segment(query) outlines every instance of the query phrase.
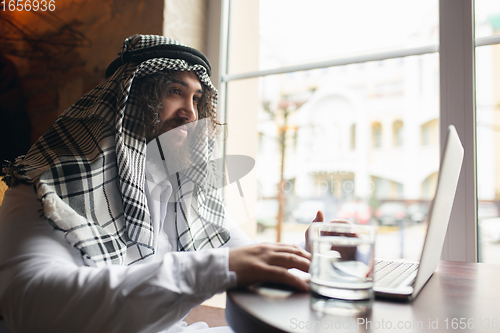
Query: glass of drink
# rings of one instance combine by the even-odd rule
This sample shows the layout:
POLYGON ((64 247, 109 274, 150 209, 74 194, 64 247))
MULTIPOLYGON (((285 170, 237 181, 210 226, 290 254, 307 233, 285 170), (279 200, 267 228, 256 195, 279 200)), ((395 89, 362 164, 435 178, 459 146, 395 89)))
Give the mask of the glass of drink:
MULTIPOLYGON (((312 223, 309 232, 309 240, 311 245, 312 259, 310 267, 310 291, 313 299, 331 299, 338 303, 337 300, 356 301, 362 301, 371 300, 374 295, 373 289, 374 251, 376 232, 376 227, 368 225, 358 225, 342 220, 336 220, 329 223, 312 223)), ((318 303, 312 300, 312 306, 318 303)))

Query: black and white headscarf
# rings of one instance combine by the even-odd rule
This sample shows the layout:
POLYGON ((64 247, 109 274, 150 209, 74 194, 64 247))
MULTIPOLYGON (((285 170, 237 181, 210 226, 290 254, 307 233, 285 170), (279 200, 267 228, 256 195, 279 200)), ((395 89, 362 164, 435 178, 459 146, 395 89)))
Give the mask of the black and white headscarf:
MULTIPOLYGON (((127 62, 116 69, 114 73, 63 113, 52 126, 33 146, 24 158, 20 158, 11 166, 3 169, 6 174, 4 179, 10 187, 18 183, 32 184, 42 202, 44 215, 54 228, 64 231, 67 241, 81 252, 85 263, 90 266, 105 266, 111 264, 130 264, 153 255, 154 234, 144 191, 146 143, 145 138, 139 136, 143 115, 136 103, 131 87, 135 78, 165 70, 194 71, 202 83, 215 92, 212 104, 217 105, 217 93, 209 78, 207 67, 178 58, 151 58, 138 63, 127 62)), ((172 186, 176 187, 178 212, 188 210, 182 196, 188 191, 194 200, 195 214, 190 214, 191 221, 183 214, 177 215, 179 250, 189 251, 221 246, 229 240, 229 233, 225 226, 225 213, 222 199, 218 191, 219 187, 210 185, 217 176, 210 159, 214 148, 214 141, 209 137, 195 151, 193 167, 177 175, 178 182, 172 186)), ((160 45, 180 45, 177 41, 161 36, 135 35, 125 40, 122 52, 160 45)))

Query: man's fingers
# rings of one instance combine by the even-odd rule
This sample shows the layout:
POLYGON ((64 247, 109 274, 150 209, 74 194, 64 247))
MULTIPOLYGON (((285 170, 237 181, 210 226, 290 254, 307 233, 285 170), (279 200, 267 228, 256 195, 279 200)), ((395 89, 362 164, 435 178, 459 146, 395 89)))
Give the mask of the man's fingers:
POLYGON ((320 210, 319 210, 316 215, 312 222, 323 222, 324 220, 324 216, 322 211, 320 210))
POLYGON ((274 248, 271 249, 277 252, 279 252, 293 253, 294 254, 310 260, 312 256, 311 255, 310 253, 294 245, 285 244, 281 243, 276 243, 272 244, 272 243, 268 245, 274 248))
POLYGON ((266 281, 274 283, 285 284, 295 288, 299 290, 305 291, 309 291, 309 286, 307 282, 294 275, 289 273, 287 269, 276 266, 269 266, 266 272, 266 281))
POLYGON ((295 246, 283 244, 270 243, 268 244, 259 244, 230 250, 229 257, 229 270, 235 272, 237 277, 238 285, 246 285, 258 282, 265 282, 284 283, 300 290, 308 290, 308 285, 298 277, 288 272, 288 268, 295 268, 307 272, 309 269, 311 255, 303 250, 295 246))
POLYGON ((277 266, 282 267, 288 269, 292 268, 296 268, 301 270, 305 272, 308 272, 310 264, 310 260, 292 253, 278 252, 273 255, 269 260, 268 263, 273 266, 277 266))

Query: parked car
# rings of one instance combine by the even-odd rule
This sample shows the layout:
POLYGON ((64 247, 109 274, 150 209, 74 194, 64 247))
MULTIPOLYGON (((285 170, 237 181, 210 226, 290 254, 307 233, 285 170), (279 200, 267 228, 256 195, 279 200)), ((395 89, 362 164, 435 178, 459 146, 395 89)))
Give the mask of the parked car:
POLYGON ((401 225, 401 223, 405 222, 407 214, 406 207, 405 203, 399 202, 386 202, 381 204, 375 212, 375 216, 379 225, 401 225))
POLYGON ((407 215, 409 219, 410 220, 414 223, 419 223, 423 222, 426 218, 428 214, 429 210, 429 206, 427 204, 421 203, 413 203, 415 204, 410 204, 407 209, 407 215))
POLYGON ((357 200, 355 201, 347 201, 341 204, 337 213, 337 218, 348 220, 354 223, 361 224, 369 224, 372 217, 372 208, 366 202, 357 200))

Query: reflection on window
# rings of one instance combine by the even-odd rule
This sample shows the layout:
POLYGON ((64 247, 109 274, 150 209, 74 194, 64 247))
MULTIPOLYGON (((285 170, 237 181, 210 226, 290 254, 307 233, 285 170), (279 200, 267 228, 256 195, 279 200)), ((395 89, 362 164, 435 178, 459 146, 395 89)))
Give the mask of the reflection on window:
POLYGON ((398 120, 393 123, 393 142, 394 146, 399 147, 403 146, 403 122, 400 120, 398 120))
POLYGON ((372 125, 372 138, 373 146, 374 148, 378 148, 382 147, 382 126, 381 124, 377 122, 372 125))

